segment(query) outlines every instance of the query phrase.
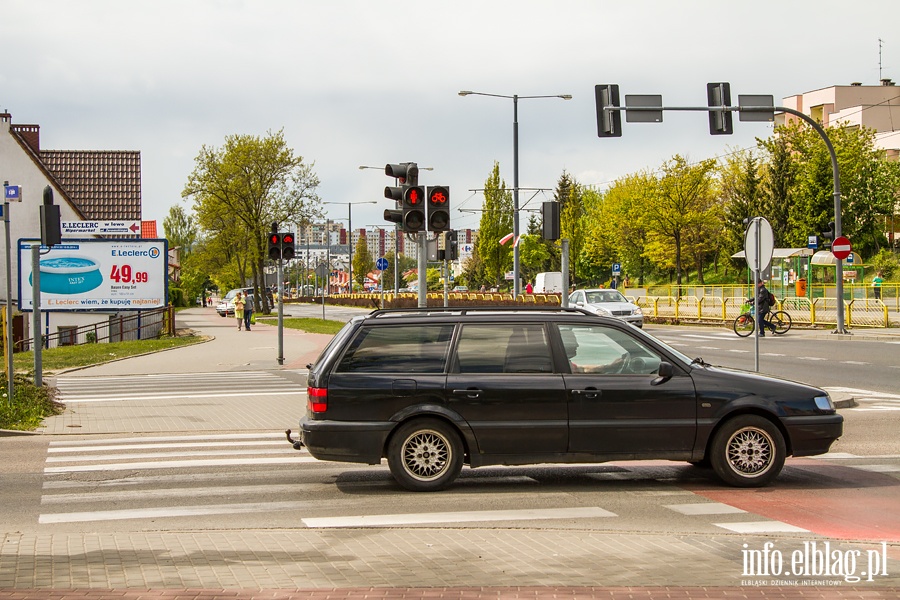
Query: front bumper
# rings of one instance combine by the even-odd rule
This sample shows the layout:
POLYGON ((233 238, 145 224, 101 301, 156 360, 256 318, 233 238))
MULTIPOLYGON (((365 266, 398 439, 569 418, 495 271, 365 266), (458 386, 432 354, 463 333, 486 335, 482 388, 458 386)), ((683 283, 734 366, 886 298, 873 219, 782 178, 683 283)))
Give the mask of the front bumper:
POLYGON ((794 457, 819 455, 828 452, 831 446, 843 434, 843 416, 836 414, 824 416, 784 417, 783 422, 789 435, 792 453, 794 457))

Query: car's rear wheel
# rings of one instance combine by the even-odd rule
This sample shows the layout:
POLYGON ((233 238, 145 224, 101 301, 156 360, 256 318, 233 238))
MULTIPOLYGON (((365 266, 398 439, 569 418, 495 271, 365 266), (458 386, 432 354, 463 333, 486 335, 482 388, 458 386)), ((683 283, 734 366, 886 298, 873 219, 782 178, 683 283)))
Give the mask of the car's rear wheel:
POLYGON ((781 471, 785 462, 786 448, 784 439, 779 429, 771 421, 756 415, 741 415, 725 423, 716 434, 712 444, 710 460, 714 471, 725 483, 737 487, 759 487, 769 484, 781 471))
POLYGON ((392 475, 401 486, 412 491, 436 491, 446 488, 455 480, 461 471, 463 460, 463 447, 459 434, 453 427, 442 421, 435 419, 418 419, 402 425, 395 433, 388 446, 388 462, 392 475))

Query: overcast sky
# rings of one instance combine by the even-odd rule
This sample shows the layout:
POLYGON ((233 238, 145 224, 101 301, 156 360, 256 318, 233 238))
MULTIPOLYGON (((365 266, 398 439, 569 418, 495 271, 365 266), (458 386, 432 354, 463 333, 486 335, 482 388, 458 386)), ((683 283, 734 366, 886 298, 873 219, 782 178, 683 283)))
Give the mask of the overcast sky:
MULTIPOLYGON (((0 108, 9 110, 15 124, 40 124, 42 148, 60 150, 139 150, 142 156, 143 218, 161 221, 180 195, 201 146, 220 146, 229 134, 263 135, 283 128, 289 146, 313 165, 321 180, 320 193, 332 218, 347 218, 347 202, 378 201, 352 208, 353 226, 383 225, 383 187, 393 182, 378 171, 357 168, 410 160, 435 170, 420 173, 420 184, 449 184, 453 208, 478 209, 483 199, 471 189, 481 188, 496 159, 510 188, 513 182, 512 100, 458 95, 460 90, 519 96, 571 94, 574 98, 519 100, 520 187, 552 189, 564 169, 582 184, 604 187, 619 176, 660 165, 677 152, 695 161, 754 145, 754 137, 768 137, 771 125, 735 122, 733 136, 709 136, 706 113, 668 112, 662 124, 625 124, 622 139, 598 139, 593 86, 617 82, 623 94, 662 94, 665 106, 706 105, 706 82, 730 81, 735 105, 739 94, 772 94, 779 105, 784 96, 854 82, 876 86, 881 76, 900 80, 900 0, 829 1, 761 0, 750 2, 647 0, 308 1, 304 0, 0 0, 0 108)), ((453 228, 478 227, 478 212, 453 213, 453 228)), ((544 197, 521 193, 523 208, 537 207, 544 197)))

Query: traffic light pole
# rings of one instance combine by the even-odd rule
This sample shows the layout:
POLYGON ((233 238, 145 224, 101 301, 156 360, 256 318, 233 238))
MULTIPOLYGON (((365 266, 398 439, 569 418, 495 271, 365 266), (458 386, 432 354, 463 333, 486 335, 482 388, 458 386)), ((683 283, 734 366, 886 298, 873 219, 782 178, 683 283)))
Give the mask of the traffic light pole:
MULTIPOLYGON (((839 168, 834 148, 824 128, 812 118, 800 111, 785 107, 767 106, 713 106, 691 107, 637 106, 605 106, 598 109, 598 114, 602 111, 650 112, 673 111, 684 111, 756 113, 768 113, 781 112, 790 114, 799 118, 811 126, 822 138, 830 155, 833 175, 833 190, 835 221, 834 237, 841 237, 841 200, 839 168)), ((843 261, 839 259, 835 261, 836 267, 836 327, 834 334, 850 334, 845 325, 844 296, 843 289, 843 261)))
POLYGON ((277 297, 278 331, 278 352, 277 361, 279 365, 284 365, 283 336, 283 264, 283 260, 278 258, 277 265, 277 275, 278 279, 277 292, 277 297))
POLYGON ((426 231, 421 231, 417 233, 418 257, 418 308, 427 308, 427 279, 426 275, 427 267, 426 231))
POLYGON ((9 202, 4 202, 3 209, 3 215, 5 231, 6 255, 6 316, 5 339, 7 382, 7 392, 8 406, 12 404, 14 396, 13 336, 12 332, 13 322, 13 315, 11 285, 11 240, 9 210, 9 202))
POLYGON ((40 325, 40 308, 41 304, 40 291, 40 250, 41 246, 40 242, 35 242, 31 247, 32 279, 32 312, 34 381, 35 387, 42 387, 42 339, 40 325))

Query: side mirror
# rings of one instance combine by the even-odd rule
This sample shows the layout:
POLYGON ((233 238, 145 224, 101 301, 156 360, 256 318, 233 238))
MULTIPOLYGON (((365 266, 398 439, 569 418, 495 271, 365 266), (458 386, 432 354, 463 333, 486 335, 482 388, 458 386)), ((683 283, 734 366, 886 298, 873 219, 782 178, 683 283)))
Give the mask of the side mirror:
POLYGON ((653 386, 661 384, 669 380, 674 375, 675 371, 674 366, 670 363, 665 361, 661 361, 658 370, 657 377, 650 382, 653 386))

